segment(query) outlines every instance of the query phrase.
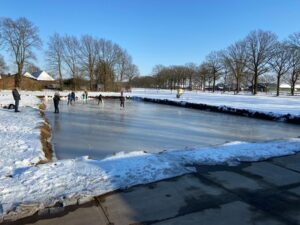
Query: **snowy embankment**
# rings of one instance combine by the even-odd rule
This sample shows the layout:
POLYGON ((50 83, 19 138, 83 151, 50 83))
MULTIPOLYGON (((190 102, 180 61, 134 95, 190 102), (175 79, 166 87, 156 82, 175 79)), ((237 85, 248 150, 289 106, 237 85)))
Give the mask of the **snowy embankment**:
MULTIPOLYGON (((35 164, 45 159, 42 149, 42 146, 40 140, 40 130, 39 128, 44 121, 42 119, 38 110, 34 109, 40 101, 35 97, 23 95, 21 103, 22 109, 22 113, 16 113, 12 110, 4 109, 0 107, 0 156, 0 177, 5 176, 10 174, 16 168, 35 164)), ((9 95, 0 95, 0 105, 8 105, 14 102, 11 94, 9 95)))
POLYGON ((244 115, 252 117, 256 117, 266 119, 270 119, 286 121, 300 123, 300 96, 279 96, 281 97, 267 95, 263 94, 254 96, 250 94, 242 93, 238 95, 234 95, 233 93, 214 93, 191 91, 186 91, 180 98, 176 98, 176 91, 147 89, 134 89, 130 96, 135 97, 154 102, 158 102, 183 106, 194 108, 205 109, 213 111, 227 112, 239 115, 244 115))
MULTIPOLYGON (((240 161, 254 161, 291 154, 300 151, 300 138, 257 143, 250 143, 236 142, 214 147, 167 151, 156 154, 141 152, 133 152, 128 154, 120 153, 102 160, 93 160, 86 157, 69 160, 61 160, 43 164, 35 164, 40 160, 45 158, 40 141, 40 133, 38 127, 42 120, 37 110, 27 106, 34 106, 40 101, 28 92, 22 92, 21 97, 21 113, 15 113, 10 110, 0 109, 0 152, 1 156, 0 163, 0 216, 7 218, 18 218, 32 214, 42 208, 53 206, 58 201, 65 205, 74 204, 81 198, 100 195, 118 189, 156 181, 195 171, 193 164, 235 164, 240 161)), ((11 93, 4 94, 0 92, 0 104, 7 104, 12 103, 11 93)))
POLYGON ((20 168, 14 171, 11 177, 1 176, 0 185, 0 199, 3 215, 13 210, 20 213, 30 205, 33 207, 32 211, 34 212, 45 207, 54 205, 57 202, 61 202, 65 205, 72 204, 76 204, 77 199, 81 197, 96 196, 110 192, 114 190, 126 188, 134 185, 152 182, 196 171, 192 165, 199 164, 236 164, 240 161, 253 161, 265 159, 271 157, 292 154, 300 150, 300 139, 291 139, 289 140, 259 143, 231 143, 216 147, 175 151, 168 151, 158 154, 153 154, 141 152, 134 152, 127 154, 120 153, 114 156, 101 160, 93 160, 86 157, 70 160, 62 160, 55 162, 34 166, 20 168))

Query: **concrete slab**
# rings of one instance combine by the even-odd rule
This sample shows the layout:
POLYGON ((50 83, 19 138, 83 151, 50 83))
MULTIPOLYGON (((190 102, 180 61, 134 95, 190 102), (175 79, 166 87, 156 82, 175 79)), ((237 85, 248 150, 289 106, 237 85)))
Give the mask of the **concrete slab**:
POLYGON ((288 191, 299 196, 300 198, 300 186, 298 186, 298 187, 290 189, 288 191))
POLYGON ((253 163, 249 166, 243 169, 243 171, 249 172, 250 174, 259 176, 259 177, 272 184, 276 186, 281 186, 293 184, 300 183, 300 173, 295 172, 281 167, 268 162, 256 162, 258 163, 253 163))
POLYGON ((256 196, 253 196, 254 200, 253 198, 252 204, 254 204, 256 208, 258 208, 278 217, 278 218, 282 218, 288 224, 299 224, 300 222, 300 199, 299 197, 289 193, 290 192, 282 191, 280 192, 274 193, 260 198, 256 196))
POLYGON ((220 184, 226 188, 232 190, 238 190, 236 189, 242 190, 240 189, 247 191, 255 191, 263 189, 270 188, 269 187, 258 180, 252 179, 245 176, 244 175, 229 171, 217 171, 213 172, 209 172, 205 174, 202 175, 220 184))
POLYGON ((194 212, 205 208, 216 207, 221 203, 232 201, 233 196, 224 190, 210 184, 206 184, 202 182, 194 175, 190 174, 172 180, 158 182, 154 184, 145 185, 129 189, 128 191, 110 195, 99 199, 106 215, 111 223, 115 225, 119 225, 139 223, 149 223, 177 216, 183 214, 194 212))
POLYGON ((93 204, 86 207, 82 207, 78 208, 73 211, 70 211, 65 214, 61 215, 57 215, 53 218, 47 218, 38 220, 34 222, 31 222, 19 221, 18 224, 35 225, 54 225, 52 224, 59 225, 81 225, 85 224, 92 225, 107 225, 108 221, 103 213, 100 208, 93 204))
POLYGON ((202 225, 200 224, 211 225, 251 225, 255 224, 256 225, 278 225, 285 224, 281 222, 258 210, 243 202, 237 201, 232 203, 224 204, 217 208, 213 208, 194 213, 164 221, 153 224, 158 225, 193 225, 197 224, 202 225))
POLYGON ((274 163, 290 169, 300 172, 300 153, 297 153, 297 154, 289 156, 281 157, 273 159, 272 162, 274 162, 274 163))

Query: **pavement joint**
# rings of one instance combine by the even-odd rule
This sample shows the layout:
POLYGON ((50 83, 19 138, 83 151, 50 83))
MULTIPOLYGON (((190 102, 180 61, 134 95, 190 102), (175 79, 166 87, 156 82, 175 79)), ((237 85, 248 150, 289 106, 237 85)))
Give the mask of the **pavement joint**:
POLYGON ((95 197, 94 199, 95 199, 97 207, 101 214, 102 212, 103 214, 106 218, 108 222, 107 225, 113 225, 115 224, 111 222, 102 205, 99 199, 95 197))

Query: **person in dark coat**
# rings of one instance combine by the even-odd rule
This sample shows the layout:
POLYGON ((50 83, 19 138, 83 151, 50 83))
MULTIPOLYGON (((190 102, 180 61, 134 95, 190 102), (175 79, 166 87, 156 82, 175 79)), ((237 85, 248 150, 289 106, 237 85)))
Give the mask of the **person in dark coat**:
POLYGON ((60 97, 58 92, 56 92, 53 99, 54 103, 55 111, 54 113, 59 113, 59 109, 58 104, 59 106, 60 97))
POLYGON ((20 95, 18 91, 18 88, 14 88, 12 91, 12 93, 15 103, 15 112, 21 112, 18 110, 19 104, 20 99, 21 101, 20 95))
POLYGON ((70 104, 72 100, 71 97, 71 93, 69 93, 67 97, 68 98, 67 105, 69 105, 70 104))
POLYGON ((123 108, 125 107, 125 98, 123 94, 123 90, 121 93, 120 100, 120 107, 123 108))
POLYGON ((100 94, 98 97, 98 105, 101 103, 103 103, 102 95, 100 94))
POLYGON ((73 90, 71 93, 71 105, 73 101, 75 104, 75 97, 76 99, 75 92, 73 90))

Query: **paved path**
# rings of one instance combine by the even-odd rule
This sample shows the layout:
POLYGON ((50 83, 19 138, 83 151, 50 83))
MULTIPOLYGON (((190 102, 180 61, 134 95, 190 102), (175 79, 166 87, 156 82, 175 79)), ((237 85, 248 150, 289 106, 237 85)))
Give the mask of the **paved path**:
POLYGON ((273 225, 286 224, 300 224, 300 154, 291 156, 276 158, 267 161, 252 163, 243 163, 238 166, 197 166, 197 173, 190 174, 183 176, 150 184, 137 186, 124 191, 117 192, 96 198, 94 202, 78 207, 71 207, 61 210, 53 210, 12 224, 45 225, 54 224, 75 225, 79 224, 90 225, 128 225, 150 224, 157 225, 209 225, 228 224, 232 225, 255 224, 273 225))

